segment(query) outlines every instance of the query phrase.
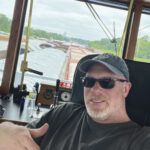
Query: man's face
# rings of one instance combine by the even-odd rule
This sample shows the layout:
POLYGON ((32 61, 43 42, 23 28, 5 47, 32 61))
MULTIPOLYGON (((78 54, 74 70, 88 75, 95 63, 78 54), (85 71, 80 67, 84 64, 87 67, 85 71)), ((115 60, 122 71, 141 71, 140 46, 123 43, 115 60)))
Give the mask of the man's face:
MULTIPOLYGON (((130 82, 122 82, 116 81, 114 87, 110 89, 105 89, 100 86, 98 82, 96 82, 94 86, 90 88, 84 87, 84 95, 85 103, 87 110, 88 114, 97 122, 111 122, 111 123, 115 122, 117 116, 119 118, 120 116, 118 115, 122 115, 123 118, 126 113, 125 106, 125 99, 128 94, 129 91, 131 86, 130 82)), ((104 66, 99 64, 96 64, 91 67, 86 76, 98 79, 106 77, 113 78, 121 79, 125 79, 125 77, 123 76, 119 76, 114 74, 105 67, 104 66)))

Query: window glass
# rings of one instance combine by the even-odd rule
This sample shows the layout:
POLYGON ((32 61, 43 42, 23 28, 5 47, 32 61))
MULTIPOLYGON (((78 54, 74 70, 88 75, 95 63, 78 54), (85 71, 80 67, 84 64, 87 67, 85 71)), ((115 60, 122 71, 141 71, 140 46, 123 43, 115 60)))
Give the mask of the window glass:
MULTIPOLYGON (((73 79, 73 77, 75 68, 78 62, 83 56, 96 53, 101 53, 105 52, 112 53, 116 54, 119 48, 121 36, 122 36, 123 30, 127 15, 127 11, 101 6, 96 5, 92 5, 95 10, 99 16, 99 24, 95 19, 86 4, 86 3, 78 1, 72 0, 53 0, 49 1, 45 0, 35 0, 33 6, 33 10, 31 28, 29 43, 28 53, 27 58, 28 63, 28 67, 39 71, 43 72, 43 76, 42 76, 28 72, 25 73, 24 84, 26 84, 29 91, 32 90, 33 85, 37 82, 55 85, 57 79, 68 83, 70 87, 73 79), (104 25, 107 29, 103 32, 104 25), (112 43, 117 40, 117 43, 112 43), (107 35, 104 33, 107 32, 107 35), (111 32, 111 36, 109 32, 111 32)), ((21 75, 20 68, 21 62, 24 56, 25 42, 22 42, 16 76, 15 85, 16 86, 20 83, 21 75)), ((27 24, 28 16, 26 19, 24 30, 24 37, 25 39, 27 28, 27 24)))
POLYGON ((141 20, 139 28, 137 42, 136 44, 136 48, 134 60, 145 62, 150 62, 150 35, 149 37, 150 33, 150 22, 149 15, 143 14, 141 16, 141 20))
POLYGON ((12 19, 13 15, 14 6, 15 2, 15 0, 11 0, 7 1, 3 0, 0 0, 0 85, 1 85, 3 74, 5 62, 7 51, 8 44, 10 32, 12 19))

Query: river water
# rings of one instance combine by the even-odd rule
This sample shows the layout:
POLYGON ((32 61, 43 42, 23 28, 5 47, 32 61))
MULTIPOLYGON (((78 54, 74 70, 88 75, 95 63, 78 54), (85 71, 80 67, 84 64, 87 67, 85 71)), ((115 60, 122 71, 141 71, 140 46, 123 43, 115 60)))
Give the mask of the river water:
MULTIPOLYGON (((31 68, 35 70, 43 72, 43 76, 42 76, 27 72, 25 73, 24 84, 28 85, 27 86, 28 91, 32 91, 33 86, 36 82, 40 83, 44 83, 54 85, 56 84, 56 80, 60 77, 60 73, 63 67, 64 62, 67 55, 64 51, 52 48, 46 48, 44 49, 40 48, 40 44, 45 43, 44 41, 40 40, 33 40, 33 39, 29 41, 29 48, 30 52, 28 52, 27 58, 28 64, 28 68, 31 68)), ((14 86, 17 87, 19 83, 20 85, 21 79, 21 73, 20 69, 21 63, 24 57, 23 53, 22 55, 19 56, 19 58, 17 67, 17 71, 16 73, 14 86)), ((0 60, 0 83, 2 80, 3 70, 5 62, 5 60, 0 60)), ((0 45, 1 48, 7 48, 7 42, 1 42, 0 45)), ((24 47, 25 44, 23 43, 21 47, 24 47)))

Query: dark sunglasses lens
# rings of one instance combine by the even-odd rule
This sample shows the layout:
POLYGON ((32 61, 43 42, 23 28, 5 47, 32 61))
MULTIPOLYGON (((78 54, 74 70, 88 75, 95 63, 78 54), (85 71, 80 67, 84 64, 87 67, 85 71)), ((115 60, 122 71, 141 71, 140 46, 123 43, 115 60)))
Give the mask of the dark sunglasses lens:
POLYGON ((93 87, 95 83, 95 79, 86 77, 87 78, 84 78, 83 86, 84 84, 84 86, 89 88, 93 87))
POLYGON ((99 81, 100 84, 102 88, 109 89, 113 88, 115 84, 115 81, 112 79, 103 79, 99 81))

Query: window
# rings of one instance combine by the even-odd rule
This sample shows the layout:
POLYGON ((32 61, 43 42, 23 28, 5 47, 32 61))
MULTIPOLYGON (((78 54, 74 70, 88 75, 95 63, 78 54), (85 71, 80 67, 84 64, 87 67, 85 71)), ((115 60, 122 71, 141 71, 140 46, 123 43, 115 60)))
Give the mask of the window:
MULTIPOLYGON (((92 14, 89 9, 85 3, 73 0, 60 0, 62 1, 54 0, 49 1, 45 0, 38 0, 34 1, 33 8, 32 20, 31 29, 27 59, 28 63, 28 67, 38 71, 44 72, 42 76, 28 72, 25 73, 24 84, 26 84, 29 91, 31 91, 33 86, 36 82, 50 84, 55 85, 58 78, 62 81, 69 83, 69 85, 72 83, 74 71, 77 63, 84 56, 90 54, 107 52, 116 54, 119 48, 121 38, 127 14, 127 11, 101 6, 96 5, 92 5, 98 14, 101 19, 107 27, 107 31, 105 33, 102 28, 94 18, 92 14), (108 31, 108 29, 112 33, 112 37, 108 31), (112 42, 117 41, 116 45, 112 42), (104 34, 107 32, 108 35, 104 34)), ((23 41, 21 45, 21 49, 18 64, 15 82, 15 87, 20 83, 21 77, 20 66, 24 56, 25 42, 25 35, 24 33, 23 41)), ((26 34, 27 28, 27 16, 24 31, 26 34)), ((103 24, 102 22, 99 24, 103 24)))
POLYGON ((150 62, 150 35, 149 37, 150 33, 150 20, 149 18, 150 16, 145 14, 142 14, 141 16, 141 20, 139 28, 137 41, 136 46, 136 50, 134 60, 145 62, 150 62))

